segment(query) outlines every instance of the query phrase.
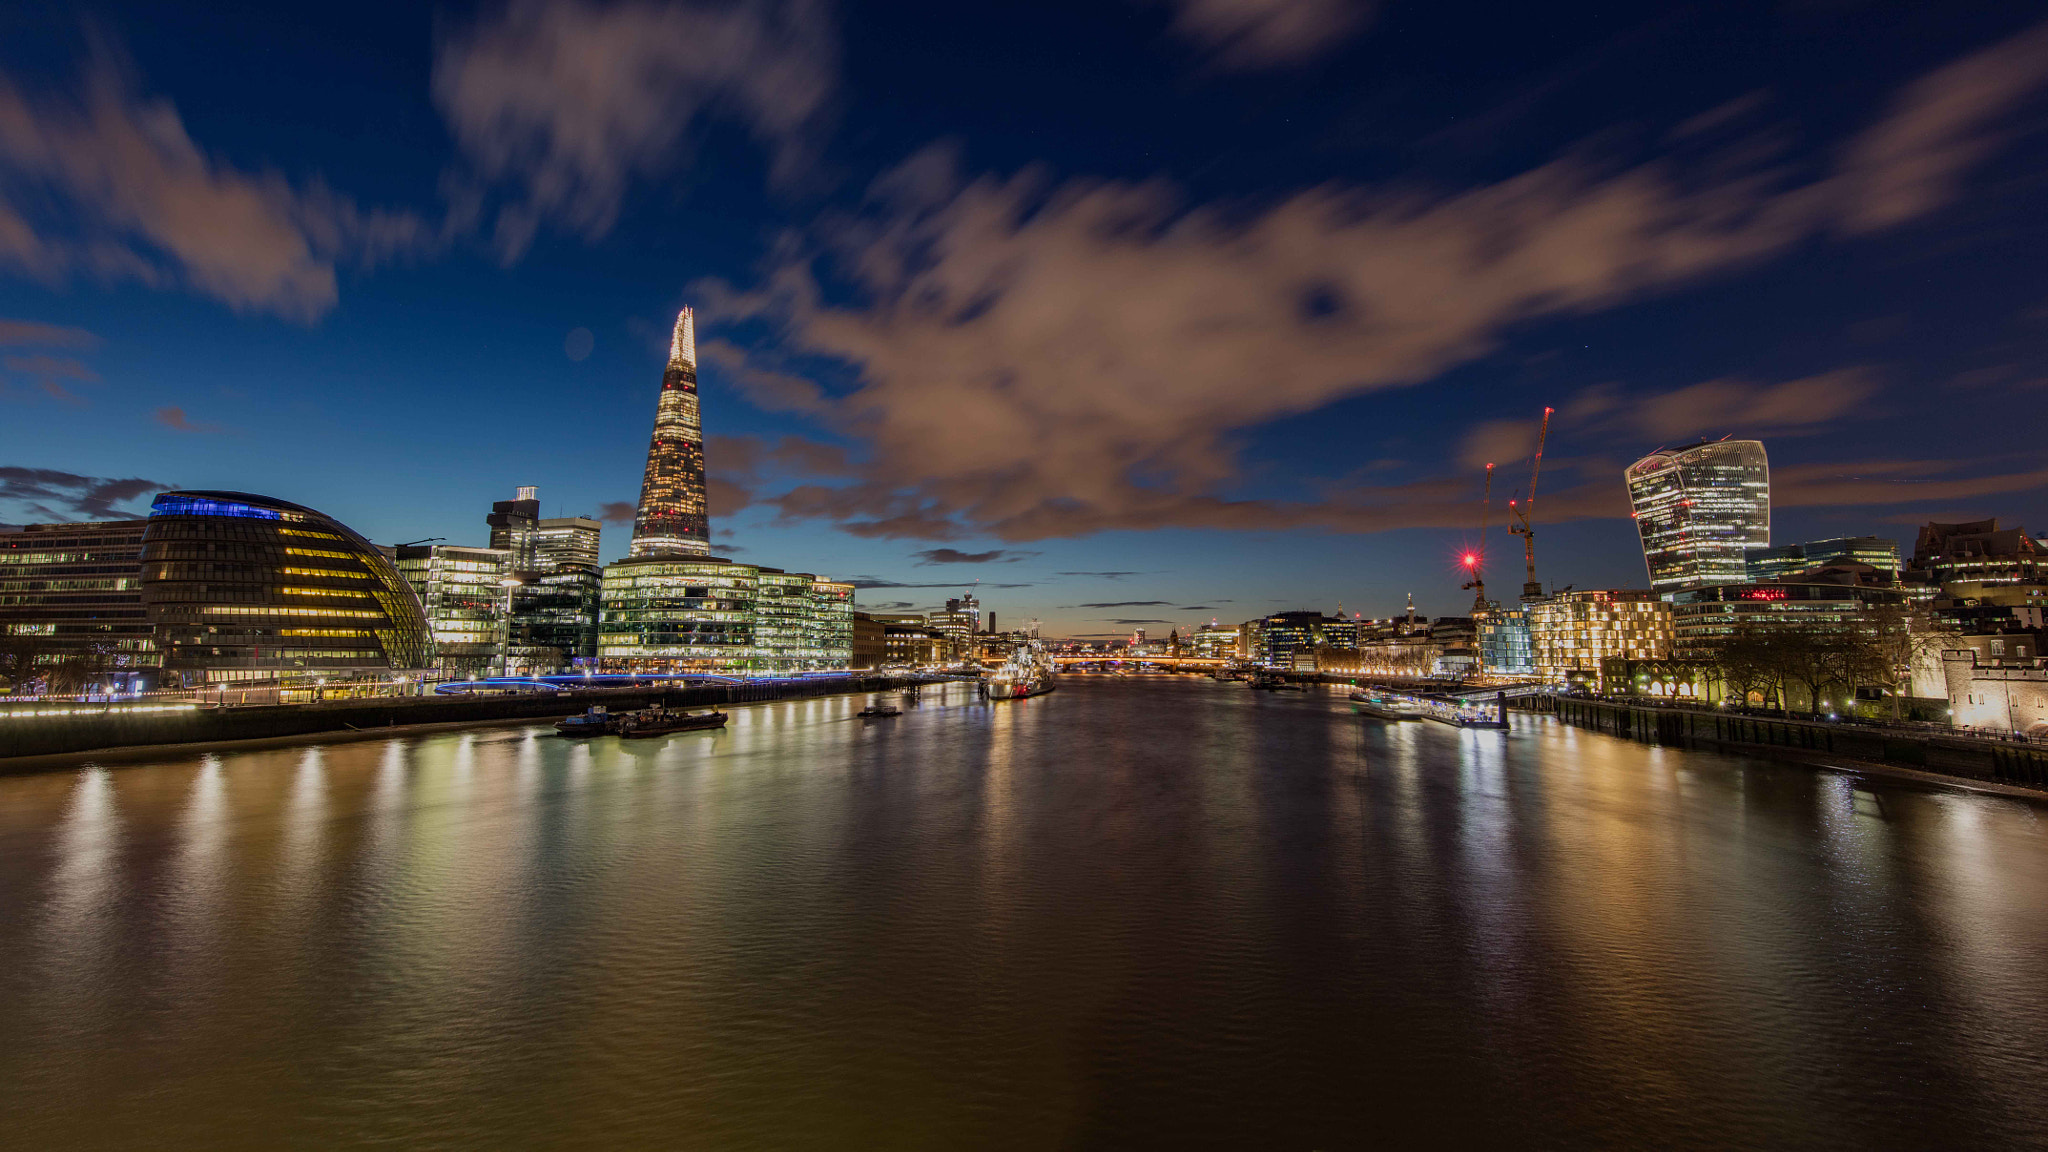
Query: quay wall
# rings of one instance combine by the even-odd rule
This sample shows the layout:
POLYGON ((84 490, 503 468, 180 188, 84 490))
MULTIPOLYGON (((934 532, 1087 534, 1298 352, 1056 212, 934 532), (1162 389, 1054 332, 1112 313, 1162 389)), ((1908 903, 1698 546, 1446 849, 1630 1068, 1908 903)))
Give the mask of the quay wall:
POLYGON ((0 703, 0 773, 39 769, 41 765, 21 763, 33 758, 143 746, 214 743, 292 737, 319 733, 382 730, 418 725, 485 723, 566 716, 600 704, 616 711, 663 705, 681 709, 890 689, 910 682, 902 677, 877 676, 810 681, 564 691, 559 693, 469 697, 435 695, 335 700, 309 704, 187 707, 172 705, 151 711, 118 704, 0 703))
POLYGON ((2048 787, 2048 749, 2039 745, 1957 737, 1869 726, 1729 714, 1703 709, 1664 708, 1617 702, 1557 697, 1555 713, 1565 723, 1646 743, 1812 763, 1816 757, 1835 757, 1887 764, 1960 778, 2037 788, 2048 787))

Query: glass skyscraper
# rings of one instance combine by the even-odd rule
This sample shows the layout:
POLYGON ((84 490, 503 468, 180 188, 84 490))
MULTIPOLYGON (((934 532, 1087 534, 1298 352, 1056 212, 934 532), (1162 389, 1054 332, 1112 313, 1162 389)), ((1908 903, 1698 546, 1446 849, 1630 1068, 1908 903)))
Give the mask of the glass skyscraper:
POLYGON ((1769 547, 1769 468, 1763 444, 1757 441, 1721 440, 1676 450, 1659 450, 1631 465, 1624 474, 1653 590, 1661 594, 1710 585, 1740 583, 1748 580, 1747 551, 1769 547))
POLYGON ((710 554, 705 465, 697 383, 692 310, 683 308, 673 330, 671 355, 664 376, 629 553, 632 558, 663 556, 706 556, 710 554))

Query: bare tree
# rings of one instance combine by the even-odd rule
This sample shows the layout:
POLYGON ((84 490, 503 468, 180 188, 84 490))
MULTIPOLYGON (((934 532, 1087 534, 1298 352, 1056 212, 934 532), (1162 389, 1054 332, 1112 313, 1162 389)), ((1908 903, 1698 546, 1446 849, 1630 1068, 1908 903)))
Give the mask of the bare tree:
POLYGON ((19 693, 44 674, 38 667, 48 650, 48 638, 38 633, 0 633, 0 677, 4 677, 9 691, 19 693))
POLYGON ((1908 692, 1913 666, 1953 644, 1958 631, 1953 624, 1935 615, 1929 606, 1922 604, 1899 603, 1874 606, 1867 615, 1864 650, 1865 671, 1869 682, 1890 685, 1892 719, 1901 719, 1902 699, 1908 692))

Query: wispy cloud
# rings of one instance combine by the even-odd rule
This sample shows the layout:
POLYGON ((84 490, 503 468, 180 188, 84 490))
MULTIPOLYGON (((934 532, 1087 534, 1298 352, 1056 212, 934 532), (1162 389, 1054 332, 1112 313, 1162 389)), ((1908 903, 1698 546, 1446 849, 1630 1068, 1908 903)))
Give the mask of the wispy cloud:
POLYGON ((1093 577, 1114 580, 1145 573, 1141 571, 1060 571, 1055 575, 1093 577))
POLYGON ((140 478, 110 478, 89 476, 48 469, 0 466, 0 501, 14 502, 26 507, 30 514, 53 520, 64 520, 76 517, 97 520, 126 518, 135 514, 122 510, 120 506, 171 487, 158 481, 140 478))
POLYGON ((78 274, 98 280, 188 287, 240 309, 310 321, 335 305, 339 264, 364 266, 433 247, 442 235, 417 215, 402 211, 364 210, 318 181, 294 184, 278 174, 242 170, 200 149, 170 102, 141 96, 124 68, 104 55, 89 64, 76 94, 30 93, 11 77, 0 76, 0 173, 7 177, 5 198, 0 198, 0 266, 54 284, 78 274))
POLYGON ((965 564, 1016 563, 1040 554, 1034 551, 1009 549, 998 549, 979 552, 966 552, 951 548, 934 548, 911 553, 919 559, 919 567, 940 564, 965 564))
POLYGON ((199 433, 214 433, 222 430, 218 424, 207 422, 195 422, 189 419, 181 407, 161 407, 155 411, 154 418, 165 426, 179 431, 199 433))
POLYGON ((672 168, 690 136, 714 118, 740 123, 769 149, 776 178, 793 179, 814 152, 836 82, 836 40, 830 8, 823 0, 735 0, 727 3, 591 2, 584 0, 513 0, 444 42, 434 65, 433 93, 458 142, 484 180, 518 185, 520 196, 497 213, 494 237, 503 258, 523 253, 541 220, 551 220, 592 239, 610 231, 634 180, 660 176, 672 168))
POLYGON ((48 347, 89 348, 99 344, 99 337, 87 330, 35 321, 0 318, 0 347, 48 347))
MULTIPOLYGON (((1244 501, 1224 495, 1241 477, 1234 448, 1238 431, 1365 392, 1417 385, 1491 351, 1513 326, 1546 317, 1586 314, 1780 256, 1817 238, 1907 222, 1951 200, 1970 164, 1998 141, 1999 115, 2048 76, 2038 30, 1943 69, 1907 89, 1886 115, 1841 149, 1842 163, 1804 183, 1725 154, 1698 164, 1679 158, 1614 171, 1577 155, 1450 196, 1407 189, 1316 188, 1254 213, 1235 207, 1188 208, 1172 186, 1077 179, 1054 185, 1043 171, 965 180, 929 163, 878 200, 869 219, 828 233, 857 290, 851 304, 816 278, 820 261, 797 258, 775 270, 761 292, 727 299, 728 314, 779 320, 792 353, 838 359, 857 369, 859 385, 817 418, 870 447, 851 483, 802 485, 761 499, 786 517, 829 519, 856 536, 944 541, 975 536, 1009 542, 1173 526, 1264 528, 1315 525, 1353 529, 1441 522, 1447 506, 1471 499, 1448 481, 1353 489, 1324 502, 1244 501)), ((1729 398, 1799 420, 1869 383, 1844 377, 1792 387, 1719 382, 1636 409, 1643 426, 1667 429, 1698 420, 1729 398)))
POLYGON ((1365 0, 1170 0, 1175 10, 1172 27, 1176 33, 1209 51, 1219 66, 1238 69, 1256 69, 1296 63, 1318 56, 1352 36, 1370 20, 1376 5, 1365 0))
POLYGON ((870 576, 856 576, 845 581, 859 589, 940 589, 971 590, 978 588, 1011 589, 1033 587, 1031 583, 1009 583, 979 582, 964 584, 960 582, 938 583, 910 583, 888 580, 870 576))

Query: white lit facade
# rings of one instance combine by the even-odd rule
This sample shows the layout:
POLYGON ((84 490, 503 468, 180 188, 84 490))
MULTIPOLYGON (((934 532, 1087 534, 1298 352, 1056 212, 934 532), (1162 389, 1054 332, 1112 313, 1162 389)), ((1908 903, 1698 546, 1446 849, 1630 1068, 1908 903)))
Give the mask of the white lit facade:
POLYGON ((1748 579, 1747 557, 1750 550, 1768 548, 1770 528, 1768 460, 1759 441, 1722 440, 1680 450, 1655 452, 1627 468, 1625 477, 1652 587, 1659 595, 1707 585, 1739 583, 1748 579))

